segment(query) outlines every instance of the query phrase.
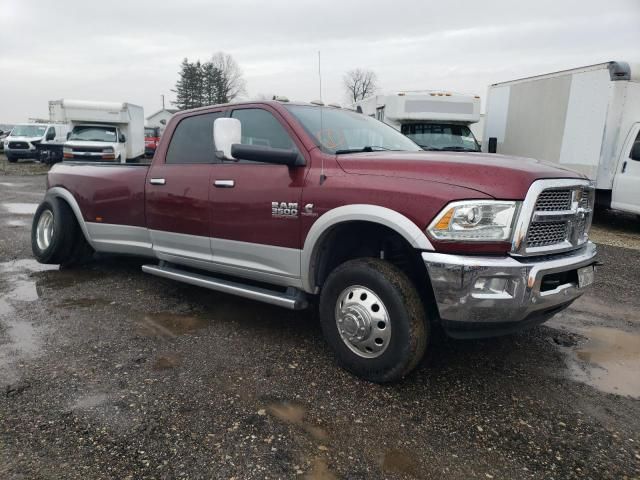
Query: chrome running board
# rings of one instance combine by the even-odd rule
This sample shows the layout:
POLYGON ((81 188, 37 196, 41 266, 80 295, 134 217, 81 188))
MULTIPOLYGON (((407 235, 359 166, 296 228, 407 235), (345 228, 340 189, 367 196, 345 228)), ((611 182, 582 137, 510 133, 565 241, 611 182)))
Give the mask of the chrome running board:
POLYGON ((164 265, 160 266, 156 265, 142 265, 143 272, 205 288, 275 305, 294 310, 298 310, 306 308, 308 304, 305 293, 301 291, 290 287, 286 292, 280 292, 267 289, 220 279, 213 277, 181 270, 164 265))

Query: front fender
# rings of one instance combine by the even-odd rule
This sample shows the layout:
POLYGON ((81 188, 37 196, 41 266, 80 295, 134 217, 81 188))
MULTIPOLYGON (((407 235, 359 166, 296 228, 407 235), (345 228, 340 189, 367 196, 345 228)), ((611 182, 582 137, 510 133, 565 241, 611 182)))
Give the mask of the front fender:
POLYGON ((396 211, 382 206, 366 204, 354 204, 338 207, 328 211, 316 220, 307 234, 301 256, 301 276, 303 289, 310 293, 316 293, 316 285, 314 284, 316 260, 319 249, 325 237, 333 227, 344 222, 361 221, 379 224, 392 229, 404 238, 410 245, 419 250, 428 251, 434 251, 433 246, 423 231, 407 217, 396 211))

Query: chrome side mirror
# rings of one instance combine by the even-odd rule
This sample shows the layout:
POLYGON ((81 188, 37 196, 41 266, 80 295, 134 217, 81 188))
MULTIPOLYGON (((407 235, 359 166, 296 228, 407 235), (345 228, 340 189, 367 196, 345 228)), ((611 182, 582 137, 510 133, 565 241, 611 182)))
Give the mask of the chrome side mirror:
POLYGON ((240 120, 233 118, 219 118, 214 121, 213 128, 214 149, 215 149, 217 158, 233 160, 232 152, 232 145, 241 143, 241 124, 240 120))

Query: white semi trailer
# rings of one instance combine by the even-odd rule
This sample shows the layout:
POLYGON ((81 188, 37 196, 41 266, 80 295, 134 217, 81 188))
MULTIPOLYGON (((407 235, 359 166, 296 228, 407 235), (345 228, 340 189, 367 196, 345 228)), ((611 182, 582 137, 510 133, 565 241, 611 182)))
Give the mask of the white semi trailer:
POLYGON ((113 161, 123 163, 142 157, 145 149, 144 136, 144 113, 142 107, 128 103, 85 101, 64 99, 49 102, 50 121, 70 123, 71 130, 64 145, 63 155, 65 160, 102 161, 113 161))
POLYGON ((640 65, 612 61, 604 63, 494 84, 489 87, 483 142, 483 151, 535 158, 586 174, 595 184, 597 193, 596 200, 600 206, 640 214, 640 65))
POLYGON ((352 107, 365 114, 384 122, 400 131, 426 150, 465 151, 480 152, 480 147, 470 128, 472 124, 480 121, 480 96, 434 91, 421 91, 419 92, 402 92, 390 95, 376 95, 357 102, 352 107))

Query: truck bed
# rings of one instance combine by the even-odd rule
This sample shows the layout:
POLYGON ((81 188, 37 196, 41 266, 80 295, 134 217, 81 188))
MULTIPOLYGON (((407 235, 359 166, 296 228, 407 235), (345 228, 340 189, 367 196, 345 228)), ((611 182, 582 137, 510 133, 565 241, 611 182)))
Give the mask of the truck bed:
POLYGON ((77 201, 85 221, 90 222, 145 227, 144 202, 145 182, 150 164, 127 164, 64 162, 55 165, 48 174, 49 188, 56 187, 61 187, 69 191, 77 201))

